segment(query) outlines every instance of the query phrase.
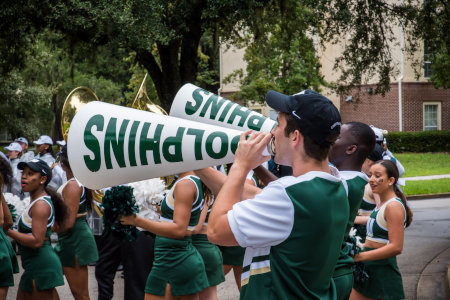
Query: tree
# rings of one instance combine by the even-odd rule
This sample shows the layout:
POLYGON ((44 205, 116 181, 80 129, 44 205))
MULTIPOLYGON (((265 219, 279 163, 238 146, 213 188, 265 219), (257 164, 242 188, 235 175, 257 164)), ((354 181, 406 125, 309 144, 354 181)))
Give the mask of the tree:
MULTIPOLYGON (((111 48, 123 48, 135 54, 136 59, 148 72, 154 84, 160 103, 167 111, 177 91, 185 83, 190 82, 197 83, 199 67, 199 44, 206 31, 217 39, 216 32, 226 33, 234 28, 254 11, 264 1, 202 0, 189 1, 185 0, 177 0, 167 1, 163 0, 145 1, 141 0, 121 1, 58 1, 54 0, 16 2, 11 0, 3 2, 8 11, 0 12, 0 17, 4 17, 8 24, 1 24, 2 31, 0 40, 8 40, 14 37, 19 37, 25 46, 29 44, 24 36, 30 37, 25 30, 31 29, 38 31, 48 28, 65 34, 73 44, 85 43, 93 47, 104 46, 111 48), (11 29, 17 22, 14 18, 20 15, 23 25, 18 28, 19 33, 11 29)), ((10 64, 20 62, 3 59, 1 63, 3 71, 7 71, 10 64)), ((6 47, 1 50, 8 54, 24 53, 20 50, 6 47)))
MULTIPOLYGON (((432 62, 432 67, 434 72, 430 79, 436 88, 442 87, 447 89, 450 88, 450 5, 449 1, 443 0, 428 0, 422 2, 424 3, 417 19, 418 26, 415 26, 413 34, 418 37, 423 41, 425 41, 424 46, 426 52, 428 52, 428 59, 432 62)), ((420 66, 423 65, 423 59, 419 59, 415 63, 420 66)))
POLYGON ((0 112, 1 120, 0 124, 14 136, 25 136, 29 138, 36 138, 42 134, 52 135, 54 139, 62 139, 61 125, 61 112, 64 101, 71 90, 80 85, 88 86, 96 92, 98 97, 104 101, 119 104, 126 104, 124 93, 126 89, 126 81, 129 76, 127 71, 124 77, 120 69, 129 69, 127 62, 121 64, 122 58, 114 60, 114 55, 107 49, 100 47, 92 51, 78 47, 72 47, 70 56, 63 50, 67 40, 60 34, 46 31, 36 36, 34 45, 27 49, 27 54, 20 72, 12 71, 6 76, 2 76, 0 98, 2 105, 0 112), (118 84, 113 81, 114 77, 122 83, 118 84), (19 118, 17 122, 11 122, 15 117, 19 118), (105 78, 102 74, 108 74, 110 78, 105 78))
MULTIPOLYGON (((151 0, 109 1, 105 0, 63 1, 52 0, 32 1, 4 0, 0 12, 0 55, 0 72, 10 71, 12 65, 22 65, 26 53, 25 49, 33 42, 35 33, 48 28, 61 33, 70 41, 71 46, 83 44, 93 49, 103 46, 113 49, 123 49, 135 56, 137 62, 149 73, 162 107, 168 111, 177 90, 187 81, 206 87, 213 82, 216 75, 208 74, 215 58, 208 50, 199 51, 202 39, 209 34, 212 50, 219 40, 224 43, 243 41, 249 46, 248 58, 254 65, 250 67, 246 83, 249 87, 247 95, 255 97, 253 92, 274 85, 279 89, 290 91, 291 81, 303 86, 315 87, 323 82, 319 73, 317 60, 311 54, 315 35, 321 43, 346 41, 344 51, 335 64, 342 74, 335 86, 338 90, 353 88, 373 78, 379 79, 375 92, 383 93, 389 88, 390 76, 397 74, 390 49, 395 37, 393 29, 403 21, 409 33, 416 33, 407 35, 411 52, 417 45, 417 34, 437 41, 448 35, 448 1, 432 0, 438 10, 439 21, 423 27, 422 20, 432 14, 432 10, 423 9, 418 0, 404 0, 404 4, 385 0, 349 0, 254 0, 246 1, 224 0, 151 0), (247 31, 246 40, 238 35, 247 31), (262 68, 266 64, 269 70, 262 68)), ((448 62, 448 37, 443 44, 436 43, 433 59, 440 63, 448 62)), ((447 83, 448 67, 436 72, 435 83, 441 79, 447 83)))
POLYGON ((321 86, 326 85, 320 72, 320 64, 316 54, 316 50, 313 39, 317 24, 315 11, 299 2, 291 1, 272 1, 269 6, 263 7, 249 24, 251 30, 242 32, 239 38, 241 42, 237 45, 246 46, 244 59, 247 63, 247 69, 244 76, 244 70, 238 70, 225 80, 226 82, 237 79, 241 82, 241 90, 233 97, 239 99, 248 99, 263 102, 265 95, 269 89, 278 90, 292 95, 302 89, 312 88, 320 91, 321 86))

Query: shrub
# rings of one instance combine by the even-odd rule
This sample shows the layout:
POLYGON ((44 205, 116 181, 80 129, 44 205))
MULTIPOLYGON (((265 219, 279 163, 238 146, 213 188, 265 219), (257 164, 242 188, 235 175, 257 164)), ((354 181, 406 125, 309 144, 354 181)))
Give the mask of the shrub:
POLYGON ((450 131, 423 131, 421 132, 390 132, 386 137, 388 147, 393 153, 408 152, 450 152, 450 131))

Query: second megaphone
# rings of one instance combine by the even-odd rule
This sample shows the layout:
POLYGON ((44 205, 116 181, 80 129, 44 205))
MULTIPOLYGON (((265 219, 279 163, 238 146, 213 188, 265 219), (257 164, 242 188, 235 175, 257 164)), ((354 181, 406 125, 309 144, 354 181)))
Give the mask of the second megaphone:
POLYGON ((177 93, 171 107, 169 115, 179 118, 191 120, 223 127, 234 129, 241 131, 249 130, 270 132, 276 124, 276 122, 263 115, 215 94, 188 83, 181 87, 177 93))
POLYGON ((160 177, 210 166, 229 163, 233 161, 241 131, 152 113, 100 102, 91 102, 82 107, 72 120, 68 136, 68 155, 75 177, 85 186, 92 189, 98 189, 146 179, 160 177))

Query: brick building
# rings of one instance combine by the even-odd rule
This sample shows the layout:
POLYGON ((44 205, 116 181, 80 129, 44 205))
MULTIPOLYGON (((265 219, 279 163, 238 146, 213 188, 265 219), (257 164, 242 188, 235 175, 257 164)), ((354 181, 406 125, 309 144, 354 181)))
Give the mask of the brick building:
MULTIPOLYGON (((386 93, 384 97, 380 95, 374 95, 370 92, 375 88, 375 79, 362 86, 359 92, 352 93, 345 95, 338 95, 333 91, 325 89, 322 93, 332 100, 339 110, 343 121, 359 121, 392 131, 450 130, 450 89, 435 89, 428 80, 433 71, 427 57, 422 48, 417 50, 413 57, 407 55, 402 49, 403 31, 402 27, 394 26, 393 30, 395 39, 390 46, 397 76, 390 79, 390 91, 386 93), (413 61, 418 58, 423 58, 423 66, 414 66, 413 61), (402 86, 400 94, 398 89, 399 79, 402 86), (402 113, 400 118, 399 107, 400 101, 402 113), (417 78, 417 71, 422 75, 417 78), (357 93, 359 93, 359 100, 357 100, 357 93)), ((233 82, 225 84, 221 81, 236 69, 246 70, 246 63, 243 59, 245 49, 239 49, 235 47, 227 47, 222 45, 220 55, 221 61, 220 70, 221 86, 218 92, 222 97, 228 97, 240 89, 239 82, 233 82)), ((335 59, 343 50, 341 44, 328 44, 322 48, 318 48, 317 53, 322 66, 321 71, 326 81, 333 82, 337 80, 340 72, 333 69, 335 59)), ((260 104, 250 105, 249 107, 269 116, 270 112, 269 108, 260 104)))
MULTIPOLYGON (((405 82, 402 86, 402 131, 409 131, 438 130, 450 130, 450 89, 435 89, 432 84, 425 82, 405 82)), ((383 96, 379 95, 372 95, 369 90, 375 86, 368 85, 364 86, 359 93, 359 100, 357 100, 357 94, 349 95, 342 95, 340 98, 340 111, 343 122, 356 121, 360 121, 390 131, 399 131, 399 115, 398 84, 392 83, 390 86, 390 91, 383 96)))

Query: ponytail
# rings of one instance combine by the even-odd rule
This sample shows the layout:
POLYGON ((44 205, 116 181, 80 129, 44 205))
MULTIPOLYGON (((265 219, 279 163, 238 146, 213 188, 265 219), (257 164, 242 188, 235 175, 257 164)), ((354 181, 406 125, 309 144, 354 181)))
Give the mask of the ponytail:
POLYGON ((377 164, 381 164, 386 170, 388 178, 394 177, 393 178, 395 179, 393 187, 395 193, 397 197, 399 197, 405 208, 406 212, 406 227, 407 227, 411 224, 412 220, 413 214, 408 204, 407 205, 407 200, 405 196, 398 186, 398 184, 399 174, 398 169, 395 163, 389 160, 380 160, 374 163, 377 164))
POLYGON ((86 203, 87 210, 91 212, 92 210, 93 194, 92 196, 93 191, 90 189, 86 187, 84 187, 85 191, 86 199, 85 203, 86 203))
POLYGON ((399 197, 405 208, 406 212, 406 228, 407 226, 408 228, 412 221, 413 214, 407 202, 406 196, 403 193, 398 186, 396 180, 396 183, 394 185, 394 191, 398 198, 399 197))
POLYGON ((67 206, 59 194, 53 188, 46 186, 45 188, 45 192, 50 196, 53 204, 55 215, 55 222, 58 226, 62 226, 68 217, 68 208, 67 206))
POLYGON ((202 182, 202 186, 203 194, 204 199, 208 206, 208 208, 211 204, 213 197, 211 190, 202 182))

